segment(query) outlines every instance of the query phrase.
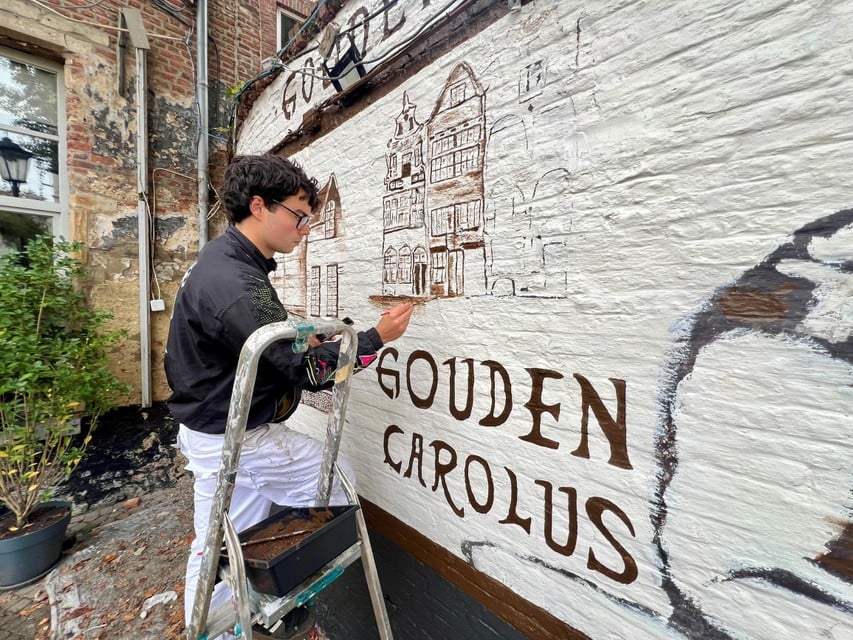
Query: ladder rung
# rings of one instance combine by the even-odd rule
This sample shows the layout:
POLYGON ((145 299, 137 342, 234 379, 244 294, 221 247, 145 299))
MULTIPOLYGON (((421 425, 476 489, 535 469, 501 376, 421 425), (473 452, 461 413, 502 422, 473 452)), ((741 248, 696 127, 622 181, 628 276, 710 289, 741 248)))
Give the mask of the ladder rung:
MULTIPOLYGON (((253 622, 259 623, 268 628, 296 607, 303 605, 334 581, 346 568, 361 557, 361 540, 352 545, 314 574, 284 596, 276 597, 257 593, 250 589, 250 598, 259 600, 254 608, 253 622)), ((236 614, 233 602, 229 601, 210 613, 205 633, 199 637, 213 639, 226 632, 233 633, 236 622, 236 614)))

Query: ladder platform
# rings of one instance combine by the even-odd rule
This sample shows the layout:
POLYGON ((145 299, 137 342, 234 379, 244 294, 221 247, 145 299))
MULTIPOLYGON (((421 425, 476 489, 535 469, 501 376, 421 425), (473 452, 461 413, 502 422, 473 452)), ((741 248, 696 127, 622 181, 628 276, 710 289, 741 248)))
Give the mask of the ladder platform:
MULTIPOLYGON (((287 594, 280 597, 276 597, 258 593, 251 589, 249 595, 254 604, 253 622, 268 628, 295 608, 306 604, 316 595, 337 579, 346 568, 362 557, 362 544, 360 539, 287 594)), ((233 602, 229 601, 210 613, 206 630, 207 635, 199 638, 215 638, 224 633, 233 633, 235 620, 233 602)))

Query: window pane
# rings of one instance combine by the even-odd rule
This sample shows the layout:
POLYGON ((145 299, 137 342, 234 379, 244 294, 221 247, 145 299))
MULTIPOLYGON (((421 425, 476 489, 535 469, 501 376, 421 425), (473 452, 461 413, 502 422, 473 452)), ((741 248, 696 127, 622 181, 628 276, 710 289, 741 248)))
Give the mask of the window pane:
POLYGON ((58 135, 57 86, 56 74, 0 55, 0 125, 23 127, 33 131, 53 135, 58 135))
POLYGON ((32 154, 25 179, 17 183, 0 179, 0 195, 10 195, 33 200, 53 202, 59 202, 59 187, 58 142, 33 136, 5 133, 0 133, 3 137, 7 137, 24 150, 32 154))
POLYGON ((36 234, 53 234, 52 217, 18 213, 0 210, 0 254, 10 249, 22 249, 36 234))
POLYGON ((298 20, 292 16, 280 11, 279 16, 280 25, 279 30, 280 36, 279 49, 283 48, 285 44, 289 42, 291 38, 289 34, 295 25, 299 24, 298 20))

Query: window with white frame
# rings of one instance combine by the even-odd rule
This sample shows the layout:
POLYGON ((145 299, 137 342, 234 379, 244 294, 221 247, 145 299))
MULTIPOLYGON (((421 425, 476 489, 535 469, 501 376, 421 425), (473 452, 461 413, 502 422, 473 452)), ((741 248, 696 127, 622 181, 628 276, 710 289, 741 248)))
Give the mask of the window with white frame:
POLYGON ((290 33, 294 26, 302 23, 304 19, 295 14, 279 7, 278 12, 278 47, 280 51, 291 39, 290 33))
POLYGON ((65 170, 65 130, 64 85, 61 65, 10 49, 0 47, 0 251, 11 248, 22 248, 28 239, 40 233, 66 236, 67 194, 65 170))

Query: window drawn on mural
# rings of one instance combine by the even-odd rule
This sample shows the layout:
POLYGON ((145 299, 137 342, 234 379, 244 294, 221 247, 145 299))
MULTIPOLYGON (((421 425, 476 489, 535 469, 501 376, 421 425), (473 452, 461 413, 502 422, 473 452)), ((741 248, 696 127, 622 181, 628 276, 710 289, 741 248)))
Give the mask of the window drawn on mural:
POLYGON ((385 188, 383 199, 383 249, 382 288, 383 296, 409 298, 452 297, 485 293, 484 267, 483 166, 486 138, 485 92, 468 64, 460 63, 451 72, 436 101, 432 112, 425 122, 419 122, 408 93, 403 93, 402 108, 395 121, 393 137, 387 142, 385 188))
POLYGON ((309 287, 309 303, 308 314, 312 316, 319 316, 321 303, 320 298, 320 284, 321 266, 310 266, 309 287))
POLYGON ((326 290, 326 302, 325 315, 331 317, 338 317, 338 264, 327 265, 326 290))
POLYGON ((336 215, 337 211, 336 202, 333 200, 328 200, 323 209, 323 237, 326 239, 335 237, 336 233, 336 215))
POLYGON ((521 69, 519 76, 519 84, 518 88, 519 102, 523 102, 532 98, 540 94, 545 83, 546 73, 545 60, 539 60, 521 69))

